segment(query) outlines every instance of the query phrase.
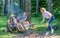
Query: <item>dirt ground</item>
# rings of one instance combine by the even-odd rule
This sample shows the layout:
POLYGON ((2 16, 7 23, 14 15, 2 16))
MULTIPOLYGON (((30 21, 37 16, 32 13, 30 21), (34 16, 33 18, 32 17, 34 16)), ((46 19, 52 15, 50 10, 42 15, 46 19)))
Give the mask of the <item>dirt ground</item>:
POLYGON ((60 38, 60 35, 48 35, 50 36, 38 35, 33 33, 29 35, 17 34, 13 34, 12 38, 60 38))

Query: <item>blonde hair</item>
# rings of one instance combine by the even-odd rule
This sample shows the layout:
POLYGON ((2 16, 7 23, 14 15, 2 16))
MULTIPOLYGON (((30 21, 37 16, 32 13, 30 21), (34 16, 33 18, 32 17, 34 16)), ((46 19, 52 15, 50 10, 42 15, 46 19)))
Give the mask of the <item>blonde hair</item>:
POLYGON ((46 11, 46 10, 43 6, 40 10, 46 11))

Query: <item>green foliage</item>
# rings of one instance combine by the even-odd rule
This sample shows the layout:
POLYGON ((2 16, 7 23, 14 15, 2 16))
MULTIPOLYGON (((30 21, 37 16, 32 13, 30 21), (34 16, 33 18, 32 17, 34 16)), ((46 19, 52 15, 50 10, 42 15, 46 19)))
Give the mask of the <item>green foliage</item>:
POLYGON ((35 13, 37 12, 33 12, 31 16, 33 17, 37 17, 41 16, 41 13, 39 12, 35 13))
POLYGON ((0 17, 2 14, 2 0, 0 0, 0 17))
MULTIPOLYGON (((47 1, 45 0, 37 0, 39 1, 38 5, 39 4, 38 8, 38 12, 41 7, 45 7, 46 9, 47 5, 47 1)), ((32 12, 36 12, 36 0, 31 0, 31 5, 32 9, 31 7, 32 11, 32 12)))
POLYGON ((53 12, 57 18, 58 17, 60 16, 60 0, 52 0, 53 4, 53 12))
POLYGON ((38 6, 39 4, 38 9, 38 13, 36 13, 36 0, 31 0, 31 5, 32 17, 39 17, 41 15, 40 10, 41 7, 43 7, 47 8, 47 1, 45 0, 37 0, 39 1, 38 6))
MULTIPOLYGON (((48 9, 48 1, 46 0, 37 0, 39 1, 38 6, 39 4, 38 9, 38 13, 36 13, 36 0, 31 0, 31 10, 33 13, 32 14, 33 18, 35 16, 39 16, 39 11, 40 13, 39 9, 42 7, 46 7, 44 8, 48 9)), ((52 0, 53 8, 53 13, 56 17, 60 16, 60 0, 52 0)), ((3 5, 2 0, 0 0, 0 17, 3 13, 2 12, 3 9, 2 8, 3 5)), ((19 0, 17 0, 15 1, 19 3, 19 0)))
MULTIPOLYGON (((57 17, 59 17, 60 15, 60 0, 52 0, 53 6, 53 14, 57 17)), ((31 0, 31 5, 33 14, 32 12, 33 17, 34 16, 38 16, 40 14, 38 13, 37 14, 35 13, 36 11, 36 0, 31 0)), ((46 0, 39 0, 39 1, 38 12, 39 12, 39 9, 42 7, 46 7, 44 8, 48 9, 48 1, 46 0)))

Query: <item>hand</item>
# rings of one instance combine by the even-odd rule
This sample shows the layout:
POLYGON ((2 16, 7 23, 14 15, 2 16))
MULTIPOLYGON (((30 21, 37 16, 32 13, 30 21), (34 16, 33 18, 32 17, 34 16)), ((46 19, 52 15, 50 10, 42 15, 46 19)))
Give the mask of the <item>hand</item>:
POLYGON ((46 23, 46 27, 48 27, 48 23, 46 23))
POLYGON ((45 21, 45 18, 43 16, 43 21, 42 19, 41 24, 45 21))

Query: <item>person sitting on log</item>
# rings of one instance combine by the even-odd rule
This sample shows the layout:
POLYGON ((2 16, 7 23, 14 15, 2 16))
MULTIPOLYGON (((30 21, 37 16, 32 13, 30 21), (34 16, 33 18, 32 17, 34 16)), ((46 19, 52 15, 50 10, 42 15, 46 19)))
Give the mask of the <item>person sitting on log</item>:
POLYGON ((17 19, 16 19, 14 14, 12 14, 11 13, 10 18, 8 21, 7 26, 9 31, 12 31, 17 23, 17 19))
POLYGON ((24 12, 22 18, 22 20, 21 21, 25 29, 25 33, 28 34, 30 34, 30 23, 28 19, 28 17, 26 13, 27 12, 24 12))

